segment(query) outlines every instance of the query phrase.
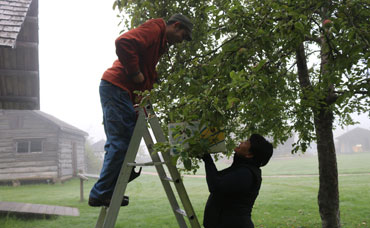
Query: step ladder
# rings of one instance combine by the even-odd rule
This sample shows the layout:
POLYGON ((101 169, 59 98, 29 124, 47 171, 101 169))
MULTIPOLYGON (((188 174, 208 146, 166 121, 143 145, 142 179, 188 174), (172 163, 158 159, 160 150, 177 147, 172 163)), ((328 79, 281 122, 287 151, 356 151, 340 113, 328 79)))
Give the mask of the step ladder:
POLYGON ((150 126, 157 143, 158 142, 166 142, 167 140, 160 126, 159 120, 150 104, 143 108, 139 108, 139 113, 137 121, 118 179, 114 191, 111 202, 109 207, 102 207, 95 228, 114 228, 129 179, 132 170, 134 166, 145 166, 154 165, 158 174, 170 204, 180 228, 186 228, 188 227, 184 217, 187 218, 192 228, 201 228, 189 198, 182 180, 177 168, 171 161, 171 156, 168 151, 160 153, 154 153, 153 148, 154 142, 152 137, 148 128, 148 123, 150 126), (153 162, 141 163, 135 163, 135 160, 139 147, 142 137, 145 142, 153 162), (171 182, 174 185, 181 202, 184 209, 181 209, 179 205, 172 187, 171 182), (166 164, 170 176, 167 176, 164 166, 166 164))

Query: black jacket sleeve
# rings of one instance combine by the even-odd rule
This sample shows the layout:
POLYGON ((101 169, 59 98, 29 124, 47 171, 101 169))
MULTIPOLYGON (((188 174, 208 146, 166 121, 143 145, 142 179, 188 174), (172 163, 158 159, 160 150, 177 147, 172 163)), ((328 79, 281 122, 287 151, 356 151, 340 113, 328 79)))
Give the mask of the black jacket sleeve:
POLYGON ((205 163, 206 178, 209 190, 212 193, 233 194, 231 193, 249 192, 253 186, 254 181, 254 177, 251 171, 247 167, 239 166, 229 170, 228 172, 218 171, 213 161, 212 157, 208 153, 202 158, 205 163))

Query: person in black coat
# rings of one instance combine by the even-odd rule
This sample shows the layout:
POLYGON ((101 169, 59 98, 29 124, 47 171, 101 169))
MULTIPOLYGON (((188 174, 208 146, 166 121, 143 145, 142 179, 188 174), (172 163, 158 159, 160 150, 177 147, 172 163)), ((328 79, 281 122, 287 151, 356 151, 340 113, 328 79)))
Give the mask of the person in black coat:
POLYGON ((205 208, 203 224, 205 228, 253 228, 254 225, 251 219, 251 214, 254 203, 258 195, 262 180, 260 167, 266 165, 272 156, 273 150, 273 146, 262 136, 258 134, 253 134, 248 140, 241 142, 239 146, 234 149, 235 153, 233 162, 231 166, 221 171, 217 171, 217 169, 210 154, 205 154, 202 158, 205 163, 206 178, 210 194, 205 208))

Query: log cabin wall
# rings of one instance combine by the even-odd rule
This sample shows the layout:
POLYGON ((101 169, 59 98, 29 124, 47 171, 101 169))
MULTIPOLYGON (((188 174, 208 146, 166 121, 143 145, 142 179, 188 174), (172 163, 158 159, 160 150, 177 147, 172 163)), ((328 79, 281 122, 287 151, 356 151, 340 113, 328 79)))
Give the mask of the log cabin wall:
POLYGON ((0 1, 0 91, 0 109, 19 109, 40 110, 39 75, 39 46, 38 23, 38 0, 10 0, 8 1, 0 1))
POLYGON ((82 136, 75 135, 64 132, 60 132, 59 137, 59 145, 58 143, 59 149, 59 173, 62 180, 70 178, 77 175, 79 171, 85 172, 85 152, 84 154, 85 146, 85 138, 82 136))
POLYGON ((76 175, 79 170, 85 171, 85 139, 86 133, 51 116, 40 111, 24 110, 0 110, 0 182, 9 181, 42 180, 62 181, 70 178, 76 175))
POLYGON ((58 128, 40 118, 30 111, 19 112, 19 111, 8 110, 0 112, 0 181, 19 180, 24 180, 57 179, 58 175, 58 140, 57 136, 58 128), (36 147, 32 145, 29 145, 31 141, 37 143, 41 142, 42 147, 41 151, 36 147), (27 149, 21 149, 20 147, 22 143, 28 145, 27 149), (35 147, 30 150, 31 146, 35 147))

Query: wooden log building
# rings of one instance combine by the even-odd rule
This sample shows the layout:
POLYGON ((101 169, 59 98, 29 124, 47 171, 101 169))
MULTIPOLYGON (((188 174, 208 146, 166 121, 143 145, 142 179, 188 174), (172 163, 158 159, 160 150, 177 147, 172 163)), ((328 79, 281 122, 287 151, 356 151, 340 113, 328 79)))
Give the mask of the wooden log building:
POLYGON ((62 181, 76 175, 80 170, 85 171, 85 138, 88 134, 54 117, 40 111, 39 64, 38 6, 38 0, 0 0, 0 182, 12 181, 16 183, 27 180, 43 180, 62 181))
POLYGON ((347 153, 366 152, 370 152, 370 130, 359 127, 357 127, 347 132, 336 138, 337 142, 336 143, 336 152, 339 153, 347 153))
POLYGON ((0 109, 15 109, 40 110, 39 82, 39 50, 38 21, 38 0, 0 0, 0 109))
POLYGON ((0 112, 0 182, 7 182, 12 181, 16 183, 27 180, 50 180, 54 182, 63 181, 77 175, 80 172, 85 172, 85 138, 88 134, 50 115, 38 110, 6 110, 2 109, 0 112))

